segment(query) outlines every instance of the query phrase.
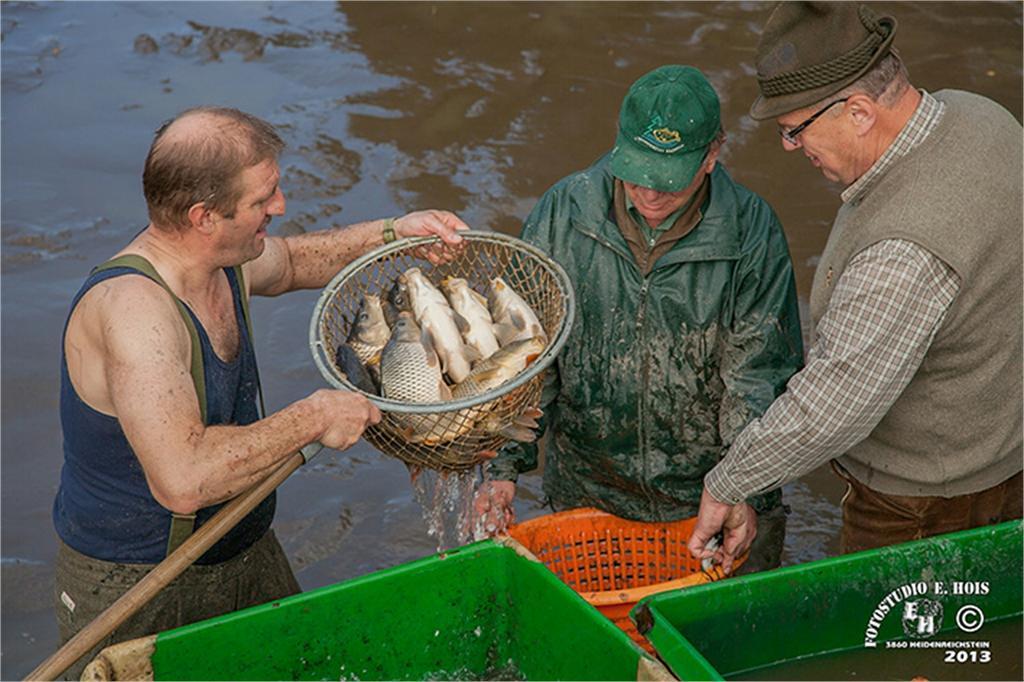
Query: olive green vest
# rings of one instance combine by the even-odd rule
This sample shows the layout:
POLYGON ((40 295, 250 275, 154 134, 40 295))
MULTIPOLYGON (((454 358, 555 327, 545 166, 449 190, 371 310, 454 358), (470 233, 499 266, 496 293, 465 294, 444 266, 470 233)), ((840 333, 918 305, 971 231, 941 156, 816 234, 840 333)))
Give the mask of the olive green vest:
POLYGON ((904 239, 918 244, 948 264, 960 278, 960 290, 911 382, 873 431, 838 460, 858 480, 880 492, 899 495, 950 497, 980 491, 998 484, 1022 469, 1022 298, 1024 291, 1022 280, 1022 127, 1007 110, 988 99, 962 91, 941 91, 934 96, 947 105, 942 119, 929 136, 867 189, 840 209, 816 272, 811 297, 811 313, 816 326, 827 309, 832 290, 850 259, 868 246, 886 239, 904 239))

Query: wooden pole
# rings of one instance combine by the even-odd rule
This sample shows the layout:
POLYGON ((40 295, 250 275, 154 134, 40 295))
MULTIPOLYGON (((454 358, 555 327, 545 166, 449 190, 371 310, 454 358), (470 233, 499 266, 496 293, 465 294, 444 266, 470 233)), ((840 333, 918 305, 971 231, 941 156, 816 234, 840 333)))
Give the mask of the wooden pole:
POLYGON ((296 452, 263 480, 231 501, 187 539, 170 555, 148 573, 143 578, 27 676, 25 680, 53 680, 146 604, 162 589, 190 566, 306 461, 302 453, 296 452))

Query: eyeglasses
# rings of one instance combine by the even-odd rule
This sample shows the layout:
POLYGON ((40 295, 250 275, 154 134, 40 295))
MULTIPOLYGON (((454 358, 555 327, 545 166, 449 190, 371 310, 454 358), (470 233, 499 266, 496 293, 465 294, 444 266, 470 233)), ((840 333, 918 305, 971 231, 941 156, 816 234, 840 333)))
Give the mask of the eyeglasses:
POLYGON ((846 97, 832 102, 824 107, 795 127, 787 129, 779 129, 779 133, 786 142, 795 145, 797 144, 797 137, 810 125, 818 118, 836 104, 846 102, 850 97, 846 97))

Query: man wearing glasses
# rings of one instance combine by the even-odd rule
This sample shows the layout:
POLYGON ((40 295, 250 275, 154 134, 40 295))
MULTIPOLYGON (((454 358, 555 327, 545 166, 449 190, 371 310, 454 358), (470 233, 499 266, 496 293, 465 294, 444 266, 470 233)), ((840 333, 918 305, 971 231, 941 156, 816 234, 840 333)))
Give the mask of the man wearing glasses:
MULTIPOLYGON (((646 74, 632 85, 622 104, 615 147, 591 167, 564 178, 547 191, 525 221, 522 235, 564 266, 574 286, 578 309, 572 333, 551 371, 542 401, 551 433, 544 468, 544 490, 556 510, 588 506, 637 521, 672 521, 696 515, 704 476, 744 426, 768 407, 802 363, 803 353, 792 265, 781 224, 766 201, 735 182, 717 161, 724 140, 718 96, 703 74, 693 66, 667 65, 646 74)), ((479 498, 477 511, 497 516, 496 527, 509 517, 517 474, 537 467, 537 448, 532 444, 514 444, 490 463, 492 480, 479 498)), ((769 569, 780 564, 786 519, 779 490, 750 500, 763 529, 741 570, 769 569)))
POLYGON ((852 3, 791 3, 780 3, 767 22, 756 57, 760 94, 750 110, 755 119, 776 119, 785 151, 800 150, 826 177, 843 185, 841 206, 815 276, 810 307, 817 335, 805 368, 791 379, 786 392, 736 439, 725 458, 706 476, 699 521, 689 546, 694 555, 707 556, 706 541, 724 525, 728 534, 720 557, 727 565, 756 532, 740 501, 772 490, 830 460, 848 486, 843 502, 842 552, 851 552, 1021 517, 1022 449, 1022 127, 1011 114, 993 101, 968 92, 945 90, 932 94, 913 88, 897 52, 891 48, 897 21, 852 3))

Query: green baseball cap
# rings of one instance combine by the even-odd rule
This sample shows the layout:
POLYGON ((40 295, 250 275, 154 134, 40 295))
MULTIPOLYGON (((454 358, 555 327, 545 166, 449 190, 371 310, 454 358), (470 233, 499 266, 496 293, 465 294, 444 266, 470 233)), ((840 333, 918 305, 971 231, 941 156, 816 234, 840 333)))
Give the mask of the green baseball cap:
POLYGON ((614 176, 625 181, 664 192, 680 191, 689 186, 721 127, 719 97, 700 70, 690 66, 666 65, 645 74, 632 85, 622 103, 616 144, 611 153, 610 168, 614 176))

